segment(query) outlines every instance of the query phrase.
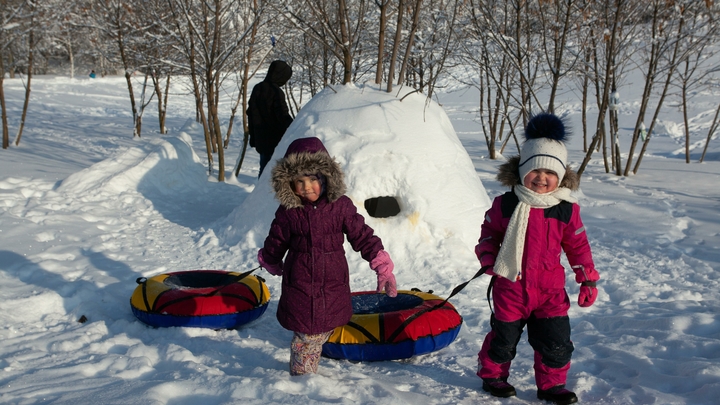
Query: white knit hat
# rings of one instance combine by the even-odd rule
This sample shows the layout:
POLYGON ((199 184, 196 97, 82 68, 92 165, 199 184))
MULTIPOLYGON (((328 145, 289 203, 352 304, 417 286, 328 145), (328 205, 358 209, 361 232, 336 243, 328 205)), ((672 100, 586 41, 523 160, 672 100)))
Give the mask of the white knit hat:
POLYGON ((546 113, 542 113, 532 117, 528 122, 525 131, 526 140, 521 148, 519 169, 521 184, 524 180, 526 175, 533 170, 540 169, 551 170, 557 174, 559 181, 562 181, 566 171, 567 154, 567 150, 563 142, 566 138, 565 126, 562 120, 553 114, 546 113))

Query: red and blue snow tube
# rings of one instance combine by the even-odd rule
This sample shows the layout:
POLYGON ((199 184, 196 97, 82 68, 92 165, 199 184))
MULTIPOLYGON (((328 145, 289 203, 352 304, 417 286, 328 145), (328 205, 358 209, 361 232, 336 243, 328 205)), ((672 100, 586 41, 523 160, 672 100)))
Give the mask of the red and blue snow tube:
POLYGON ((385 294, 372 291, 353 293, 352 300, 354 313, 349 323, 336 328, 323 347, 323 356, 331 358, 358 361, 378 361, 403 359, 439 350, 451 344, 456 338, 462 323, 462 318, 452 304, 435 295, 418 291, 400 290, 396 298, 390 298, 385 294))
POLYGON ((138 284, 130 300, 133 313, 141 321, 154 327, 170 327, 174 326, 197 327, 216 329, 233 329, 259 318, 267 308, 270 297, 269 291, 262 278, 246 273, 231 272, 220 270, 193 270, 161 274, 150 278, 141 277, 137 280, 138 284))

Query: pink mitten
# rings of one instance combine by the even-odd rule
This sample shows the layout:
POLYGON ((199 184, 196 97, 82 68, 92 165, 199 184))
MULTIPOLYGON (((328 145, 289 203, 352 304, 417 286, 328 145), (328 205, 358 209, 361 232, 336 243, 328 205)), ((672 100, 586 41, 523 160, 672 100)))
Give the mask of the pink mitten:
POLYGON ((262 267, 266 269, 269 273, 275 276, 282 276, 283 272, 283 264, 281 260, 277 265, 273 265, 269 264, 264 260, 263 255, 263 249, 258 250, 258 261, 262 267))
POLYGON ((397 295, 396 281, 393 273, 394 265, 387 251, 381 250, 374 259, 370 263, 370 267, 377 272, 377 290, 378 294, 384 290, 389 297, 396 297, 397 295))
POLYGON ((596 282, 592 282, 586 281, 581 284, 578 300, 578 304, 582 307, 590 307, 595 301, 597 297, 598 293, 596 286, 596 282))

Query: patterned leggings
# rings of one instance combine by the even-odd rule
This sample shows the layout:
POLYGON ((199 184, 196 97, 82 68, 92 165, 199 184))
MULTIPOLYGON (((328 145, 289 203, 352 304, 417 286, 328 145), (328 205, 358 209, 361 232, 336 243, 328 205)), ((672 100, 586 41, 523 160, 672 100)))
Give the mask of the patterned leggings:
POLYGON ((322 346, 328 339, 331 335, 333 331, 313 335, 295 332, 292 339, 291 344, 290 371, 290 375, 300 375, 317 372, 319 362, 322 350, 322 346))

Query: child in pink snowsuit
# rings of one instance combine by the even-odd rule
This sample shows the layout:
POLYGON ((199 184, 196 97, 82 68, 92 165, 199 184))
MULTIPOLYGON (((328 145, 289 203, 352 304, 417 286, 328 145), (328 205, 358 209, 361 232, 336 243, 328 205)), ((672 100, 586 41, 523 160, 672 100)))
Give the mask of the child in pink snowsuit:
POLYGON ((479 369, 477 373, 483 380, 483 389, 496 397, 510 397, 516 395, 514 387, 507 382, 510 366, 524 327, 528 326, 528 340, 534 351, 534 366, 538 398, 558 404, 571 404, 577 402, 577 395, 565 388, 573 347, 570 337, 570 324, 568 314, 570 301, 565 289, 565 270, 559 260, 563 250, 575 274, 576 283, 581 284, 578 303, 582 308, 592 305, 597 297, 596 282, 600 279, 594 263, 577 202, 570 191, 579 188, 579 176, 566 166, 567 152, 563 142, 566 136, 564 123, 555 115, 545 113, 534 116, 529 122, 525 130, 525 140, 520 154, 499 167, 498 180, 513 190, 495 198, 491 208, 487 211, 475 252, 486 273, 493 276, 492 289, 494 312, 491 318, 491 331, 486 337, 478 356, 479 369))

